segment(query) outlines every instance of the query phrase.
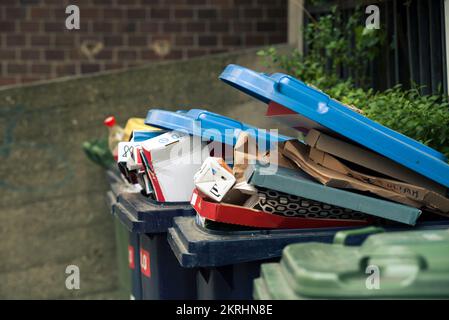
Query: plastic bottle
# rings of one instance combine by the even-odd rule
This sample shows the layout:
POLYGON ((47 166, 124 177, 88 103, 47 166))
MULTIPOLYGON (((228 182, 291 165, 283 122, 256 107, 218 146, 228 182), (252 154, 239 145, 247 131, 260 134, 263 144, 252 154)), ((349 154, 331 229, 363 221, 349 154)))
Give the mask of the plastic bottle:
POLYGON ((124 129, 117 125, 116 121, 114 116, 109 116, 104 120, 104 124, 108 127, 109 131, 108 146, 115 159, 117 159, 117 153, 118 143, 122 141, 125 134, 124 129))

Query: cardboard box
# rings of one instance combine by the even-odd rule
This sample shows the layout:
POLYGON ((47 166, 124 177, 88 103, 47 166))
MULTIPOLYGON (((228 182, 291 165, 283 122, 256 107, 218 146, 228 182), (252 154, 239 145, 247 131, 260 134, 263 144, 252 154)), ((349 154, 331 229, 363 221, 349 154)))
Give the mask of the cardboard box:
POLYGON ((414 225, 421 213, 420 209, 360 194, 326 186, 317 182, 307 174, 299 170, 295 170, 280 168, 276 175, 267 175, 263 167, 256 166, 248 182, 257 186, 274 190, 336 206, 350 209, 378 217, 411 225, 414 225))
POLYGON ((447 188, 401 165, 396 162, 374 152, 339 139, 332 137, 317 130, 310 130, 305 139, 306 144, 317 149, 361 166, 407 183, 413 184, 438 193, 446 196, 447 188))
POLYGON ((220 202, 226 194, 232 187, 236 181, 232 171, 222 158, 212 157, 208 157, 203 163, 199 171, 194 176, 194 183, 197 189, 199 190, 209 198, 215 201, 220 202))

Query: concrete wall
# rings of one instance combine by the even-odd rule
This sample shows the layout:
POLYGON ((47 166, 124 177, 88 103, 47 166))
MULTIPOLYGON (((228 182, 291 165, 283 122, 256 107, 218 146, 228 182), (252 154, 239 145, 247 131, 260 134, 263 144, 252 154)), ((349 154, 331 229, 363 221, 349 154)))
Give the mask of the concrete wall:
POLYGON ((148 109, 157 107, 173 110, 184 108, 205 108, 265 127, 273 127, 263 116, 264 109, 262 103, 257 103, 218 80, 218 75, 227 64, 234 63, 266 71, 256 56, 256 49, 239 53, 213 56, 188 61, 160 63, 125 71, 66 79, 28 86, 7 88, 0 91, 0 298, 92 298, 113 297, 117 287, 117 281, 113 225, 104 201, 104 194, 108 187, 102 170, 87 160, 80 147, 81 142, 107 134, 101 122, 109 114, 116 115, 120 124, 132 116, 145 116, 148 109), (65 267, 70 264, 79 265, 81 272, 81 290, 71 292, 65 288, 65 267))

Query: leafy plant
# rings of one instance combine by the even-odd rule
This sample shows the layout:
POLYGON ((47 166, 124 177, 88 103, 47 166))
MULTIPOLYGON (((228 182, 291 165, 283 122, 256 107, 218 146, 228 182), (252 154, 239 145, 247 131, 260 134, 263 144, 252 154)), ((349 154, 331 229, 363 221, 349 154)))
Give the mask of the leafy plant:
POLYGON ((360 9, 344 23, 342 17, 335 6, 330 14, 322 16, 318 20, 310 22, 304 29, 304 37, 309 49, 307 55, 303 55, 296 50, 287 54, 279 54, 275 48, 270 48, 260 51, 258 55, 265 57, 267 62, 279 68, 305 82, 318 88, 338 100, 348 105, 353 105, 362 110, 366 116, 382 124, 438 150, 449 157, 449 104, 447 98, 443 94, 429 95, 422 95, 417 87, 405 90, 400 84, 383 92, 377 92, 367 86, 368 81, 366 72, 368 63, 375 58, 386 38, 377 30, 371 30, 365 29, 360 21, 360 9), (353 71, 350 78, 342 79, 339 70, 344 66, 353 71))

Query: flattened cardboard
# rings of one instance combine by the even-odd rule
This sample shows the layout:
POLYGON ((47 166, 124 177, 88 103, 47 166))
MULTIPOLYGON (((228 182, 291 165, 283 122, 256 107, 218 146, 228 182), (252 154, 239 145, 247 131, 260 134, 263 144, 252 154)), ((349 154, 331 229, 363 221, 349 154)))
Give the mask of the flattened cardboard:
POLYGON ((401 182, 394 180, 377 177, 358 172, 346 166, 337 159, 330 155, 314 148, 311 148, 309 156, 313 161, 322 166, 331 170, 333 170, 367 183, 378 186, 397 193, 403 195, 408 198, 419 202, 430 209, 437 210, 447 214, 449 213, 449 199, 435 192, 424 189, 424 188, 401 182))
POLYGON ((264 167, 256 166, 248 182, 259 187, 275 190, 289 194, 329 204, 362 212, 370 215, 411 225, 414 225, 421 213, 419 209, 388 201, 326 186, 319 183, 313 180, 303 172, 280 167, 276 175, 270 175, 266 173, 264 167))
POLYGON ((288 141, 282 151, 284 155, 294 162, 297 166, 326 186, 344 189, 352 189, 371 193, 390 200, 418 208, 422 206, 419 202, 410 199, 404 196, 377 186, 366 183, 356 179, 323 167, 312 161, 309 157, 309 151, 310 147, 302 144, 296 141, 288 141))
POLYGON ((317 149, 361 166, 375 171, 399 180, 408 183, 445 195, 448 189, 442 185, 419 174, 412 170, 405 167, 390 159, 371 151, 330 136, 314 129, 310 130, 305 139, 306 144, 317 149))
POLYGON ((285 217, 239 206, 227 204, 211 202, 202 197, 196 189, 192 195, 191 204, 197 213, 203 218, 218 222, 267 229, 293 229, 316 228, 366 226, 369 222, 358 220, 319 219, 292 217, 285 217))

